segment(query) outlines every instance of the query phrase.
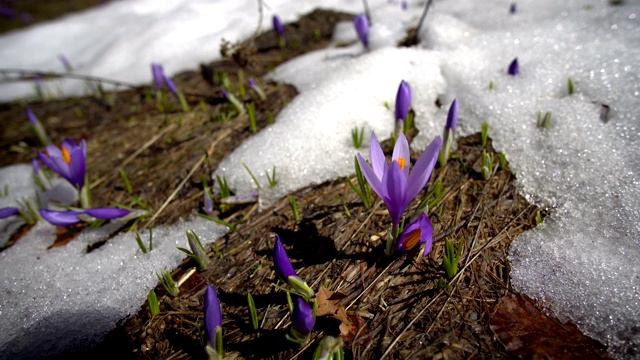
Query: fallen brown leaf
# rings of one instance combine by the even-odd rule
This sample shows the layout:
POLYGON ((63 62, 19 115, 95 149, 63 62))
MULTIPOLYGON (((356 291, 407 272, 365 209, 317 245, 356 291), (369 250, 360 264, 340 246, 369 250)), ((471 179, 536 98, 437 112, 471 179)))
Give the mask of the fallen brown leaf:
POLYGON ((557 319, 553 319, 543 313, 531 303, 531 300, 519 294, 513 294, 506 297, 496 306, 495 311, 490 320, 490 327, 495 336, 510 354, 522 359, 609 359, 602 344, 584 335, 572 324, 562 324, 557 319))

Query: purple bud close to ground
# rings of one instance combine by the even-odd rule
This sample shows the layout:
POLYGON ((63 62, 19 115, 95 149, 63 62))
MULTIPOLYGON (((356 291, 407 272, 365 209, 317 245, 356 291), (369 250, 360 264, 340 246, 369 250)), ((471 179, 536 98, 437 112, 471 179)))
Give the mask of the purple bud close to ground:
POLYGON ((164 76, 164 82, 166 83, 167 87, 171 93, 172 93, 176 96, 178 96, 178 91, 177 87, 170 77, 164 76))
POLYGON ((458 118, 458 108, 457 99, 454 99, 450 107, 445 128, 445 132, 450 129, 453 132, 455 132, 457 122, 458 118))
POLYGON ((207 342, 213 349, 216 349, 216 329, 222 327, 222 318, 221 309, 217 294, 213 286, 207 285, 204 298, 204 316, 205 334, 207 342))
POLYGON ((315 320, 312 309, 305 301, 300 298, 297 298, 294 304, 294 308, 291 317, 291 323, 294 330, 301 334, 305 336, 311 333, 315 324, 315 320))
POLYGON ((511 63, 508 68, 508 74, 512 76, 519 74, 520 70, 520 69, 517 57, 511 63))
POLYGON ((356 32, 361 41, 365 48, 369 48, 368 36, 369 32, 369 25, 367 17, 364 13, 360 15, 357 15, 354 19, 354 24, 356 32))
POLYGON ((409 84, 403 80, 402 80, 399 86, 397 93, 395 107, 395 112, 396 120, 406 121, 406 118, 411 106, 411 90, 409 84))
POLYGON ((514 2, 515 3, 511 3, 510 6, 509 10, 510 14, 515 14, 517 11, 516 3, 514 2))
POLYGON ((424 213, 421 213, 416 220, 405 227, 401 235, 398 240, 397 249, 397 254, 402 254, 414 248, 415 246, 423 243, 426 244, 423 256, 426 256, 430 251, 432 247, 433 237, 433 227, 431 221, 424 213))
POLYGON ((25 110, 27 118, 28 121, 31 125, 36 126, 38 121, 33 112, 30 108, 27 107, 25 110))
POLYGON ((154 83, 156 89, 160 89, 164 83, 165 76, 164 75, 163 68, 160 64, 152 63, 151 65, 154 83))
POLYGON ((284 29, 279 17, 274 15, 273 18, 273 26, 274 30, 279 38, 283 38, 284 36, 284 29))
POLYGON ((283 280, 288 281, 289 276, 297 276, 287 255, 283 245, 278 235, 276 233, 275 237, 274 254, 274 265, 277 273, 281 276, 283 280))

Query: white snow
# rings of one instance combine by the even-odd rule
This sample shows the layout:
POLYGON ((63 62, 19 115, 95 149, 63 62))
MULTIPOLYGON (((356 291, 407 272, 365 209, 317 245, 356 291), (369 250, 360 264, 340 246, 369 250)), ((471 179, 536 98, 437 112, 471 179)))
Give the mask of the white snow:
MULTIPOLYGON (((269 78, 294 84, 301 93, 277 116, 276 123, 254 136, 222 162, 218 170, 239 194, 255 187, 241 163, 245 163, 261 181, 261 206, 266 206, 283 195, 307 185, 348 175, 354 170, 350 131, 355 126, 365 126, 366 132, 375 130, 379 138, 387 138, 392 129, 394 99, 398 84, 403 79, 411 84, 419 134, 411 147, 418 152, 443 130, 447 110, 435 108, 436 96, 447 106, 454 97, 460 105, 459 136, 477 132, 486 119, 496 148, 504 152, 516 174, 523 196, 552 211, 544 224, 514 240, 511 250, 513 288, 537 299, 562 318, 576 323, 580 329, 606 344, 614 358, 634 358, 640 355, 640 281, 637 260, 640 256, 639 119, 640 4, 634 0, 612 7, 607 0, 519 1, 517 15, 508 13, 510 1, 441 0, 432 7, 419 47, 399 50, 393 46, 403 28, 414 26, 421 12, 419 1, 411 1, 406 13, 386 0, 369 0, 374 19, 372 51, 364 52, 349 24, 341 24, 334 41, 354 43, 344 48, 333 47, 297 58, 278 68, 269 78), (535 127, 538 111, 554 113, 549 130, 535 127), (269 190, 264 172, 277 166, 278 186, 269 190), (506 74, 507 65, 517 56, 522 72, 514 78, 506 74), (567 78, 572 77, 577 93, 567 95, 567 78), (601 120, 602 103, 610 107, 607 123, 601 120)), ((64 53, 80 72, 145 84, 151 80, 149 63, 160 62, 171 73, 217 58, 220 37, 237 40, 250 35, 257 23, 257 1, 138 1, 117 2, 33 28, 0 37, 0 68, 17 67, 61 71, 56 55, 64 53)), ((59 251, 76 254, 53 266, 16 259, 36 253, 52 241, 51 228, 41 223, 14 246, 0 254, 2 276, 0 308, 0 351, 21 335, 46 333, 28 326, 38 323, 60 332, 57 315, 66 314, 62 322, 73 323, 78 314, 97 313, 98 330, 73 335, 73 339, 100 337, 119 317, 136 310, 155 282, 153 272, 176 263, 182 255, 170 250, 178 237, 183 245, 185 224, 163 231, 180 236, 166 238, 167 259, 147 260, 137 251, 133 238, 113 239, 91 254, 77 255, 99 236, 88 232, 59 251), (77 269, 88 267, 97 275, 96 264, 112 270, 106 281, 84 286, 77 269), (86 297, 84 302, 65 299, 65 293, 87 293, 98 288, 100 296, 86 297), (128 263, 149 277, 135 282, 128 263), (22 270, 14 264, 35 264, 22 270), (75 280, 65 284, 65 276, 75 280)), ((268 1, 265 28, 275 12, 286 22, 320 5, 309 0, 268 1)), ((361 1, 324 1, 321 6, 359 12, 361 1)), ((20 88, 0 86, 0 98, 33 94, 31 84, 20 88)), ((368 156, 368 133, 361 153, 368 156)), ((223 233, 212 231, 206 238, 212 240, 223 233)), ((75 93, 71 84, 64 94, 75 93)), ((73 329, 92 327, 77 325, 73 329)))

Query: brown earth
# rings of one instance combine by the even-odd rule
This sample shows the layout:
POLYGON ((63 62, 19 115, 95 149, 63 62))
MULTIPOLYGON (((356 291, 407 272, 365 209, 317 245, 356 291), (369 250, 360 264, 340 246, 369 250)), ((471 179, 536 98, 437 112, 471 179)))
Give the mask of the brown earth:
MULTIPOLYGON (((515 179, 507 164, 486 181, 480 174, 482 146, 479 133, 458 140, 457 152, 445 167, 438 167, 411 210, 433 189, 436 179, 441 181, 445 194, 428 209, 434 228, 434 246, 427 258, 413 254, 389 261, 383 254, 383 238, 391 220, 379 198, 369 210, 342 179, 294 192, 301 218, 297 222, 286 198, 261 213, 254 204, 235 206, 213 213, 238 228, 207 249, 214 262, 207 270, 191 274, 174 299, 159 285, 155 290, 160 300, 160 313, 152 318, 146 303, 134 317, 122 322, 100 347, 89 353, 64 354, 64 358, 108 357, 181 359, 204 358, 202 299, 206 283, 216 286, 222 305, 226 355, 254 359, 310 358, 318 342, 326 334, 342 337, 347 358, 363 359, 433 359, 537 357, 562 358, 564 341, 535 347, 535 352, 502 344, 499 340, 534 342, 530 338, 494 329, 510 328, 508 321, 526 307, 534 323, 548 317, 526 300, 500 308, 496 306, 513 293, 509 283, 508 247, 515 236, 536 226, 539 210, 518 194, 515 179), (301 349, 285 340, 289 320, 285 296, 272 285, 278 281, 272 265, 273 234, 278 232, 298 273, 316 290, 320 311, 310 343, 301 349), (447 281, 442 262, 445 237, 463 244, 458 276, 447 281), (256 304, 261 329, 256 332, 250 326, 246 295, 251 292, 256 304)), ((252 134, 247 115, 238 115, 220 93, 220 80, 226 73, 235 93, 239 93, 238 74, 258 79, 279 64, 298 55, 327 46, 336 21, 351 20, 353 15, 317 10, 285 28, 289 44, 280 48, 271 30, 230 50, 228 59, 203 66, 215 75, 211 79, 206 70, 185 72, 174 76, 177 86, 184 90, 192 111, 183 112, 175 99, 169 97, 159 110, 148 87, 139 87, 108 95, 28 103, 57 144, 65 137, 88 140, 89 154, 88 166, 95 206, 107 206, 117 203, 139 208, 148 206, 154 215, 133 226, 140 227, 172 223, 202 209, 203 179, 208 179, 220 160, 252 134), (128 193, 119 169, 127 174, 133 191, 128 193)), ((0 104, 0 113, 5 122, 0 141, 0 166, 31 161, 39 143, 28 131, 23 102, 0 104)), ((258 132, 297 94, 295 88, 286 84, 263 83, 267 98, 263 101, 249 88, 241 99, 245 104, 255 102, 258 132)), ((197 264, 188 259, 172 273, 178 280, 197 264)), ((600 345, 592 344, 587 357, 604 358, 600 345)), ((489 139, 486 150, 497 157, 489 139)), ((382 145, 389 152, 389 143, 382 145)))

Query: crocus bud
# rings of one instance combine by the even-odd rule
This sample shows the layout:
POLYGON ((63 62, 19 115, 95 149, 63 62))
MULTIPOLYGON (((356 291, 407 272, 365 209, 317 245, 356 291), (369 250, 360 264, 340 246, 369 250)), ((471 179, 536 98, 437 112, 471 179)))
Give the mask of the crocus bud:
POLYGON ((369 27, 368 20, 365 14, 361 14, 354 18, 354 25, 358 36, 364 47, 367 49, 369 45, 368 40, 369 27))
POLYGON ((450 157, 452 148, 458 116, 458 108, 457 99, 454 99, 451 105, 448 113, 447 120, 444 130, 443 137, 443 146, 441 149, 439 156, 439 164, 444 167, 450 157))
POLYGON ((161 88, 164 83, 165 76, 164 75, 163 68, 160 64, 152 63, 151 65, 154 83, 155 87, 157 90, 161 89, 161 88))
POLYGON ((294 304, 293 311, 291 315, 291 321, 292 329, 295 330, 294 335, 302 335, 305 339, 313 330, 315 320, 312 308, 301 298, 297 298, 294 304))
POLYGON ((510 6, 509 10, 510 14, 515 14, 517 11, 516 3, 514 2, 515 3, 511 3, 510 6))
POLYGON ((170 92, 176 96, 178 96, 178 91, 177 87, 170 77, 164 76, 164 81, 166 84, 170 92))
POLYGON ((445 131, 450 129, 453 132, 455 132, 458 116, 458 108, 457 99, 454 99, 450 107, 445 128, 445 131))
POLYGON ((276 271, 280 276, 284 280, 293 288, 305 296, 309 298, 313 297, 315 293, 313 291, 297 274, 293 268, 282 243, 278 235, 276 233, 276 239, 274 247, 274 264, 276 271))
POLYGON ((28 122, 32 125, 35 126, 38 124, 38 121, 33 112, 31 109, 32 108, 26 108, 26 110, 25 110, 28 122))
POLYGON ((508 74, 512 76, 513 76, 517 75, 520 71, 519 63, 517 58, 515 58, 511 63, 508 68, 508 74))
POLYGON ((406 121, 406 118, 411 106, 411 90, 409 84, 402 79, 397 92, 395 108, 395 112, 396 120, 406 121))
POLYGON ((274 15, 273 18, 273 26, 274 30, 279 38, 284 38, 284 29, 282 24, 278 16, 274 15))
POLYGON ((204 314, 205 336, 207 343, 206 349, 210 359, 222 359, 222 317, 220 303, 216 292, 213 286, 207 285, 204 298, 204 314))

